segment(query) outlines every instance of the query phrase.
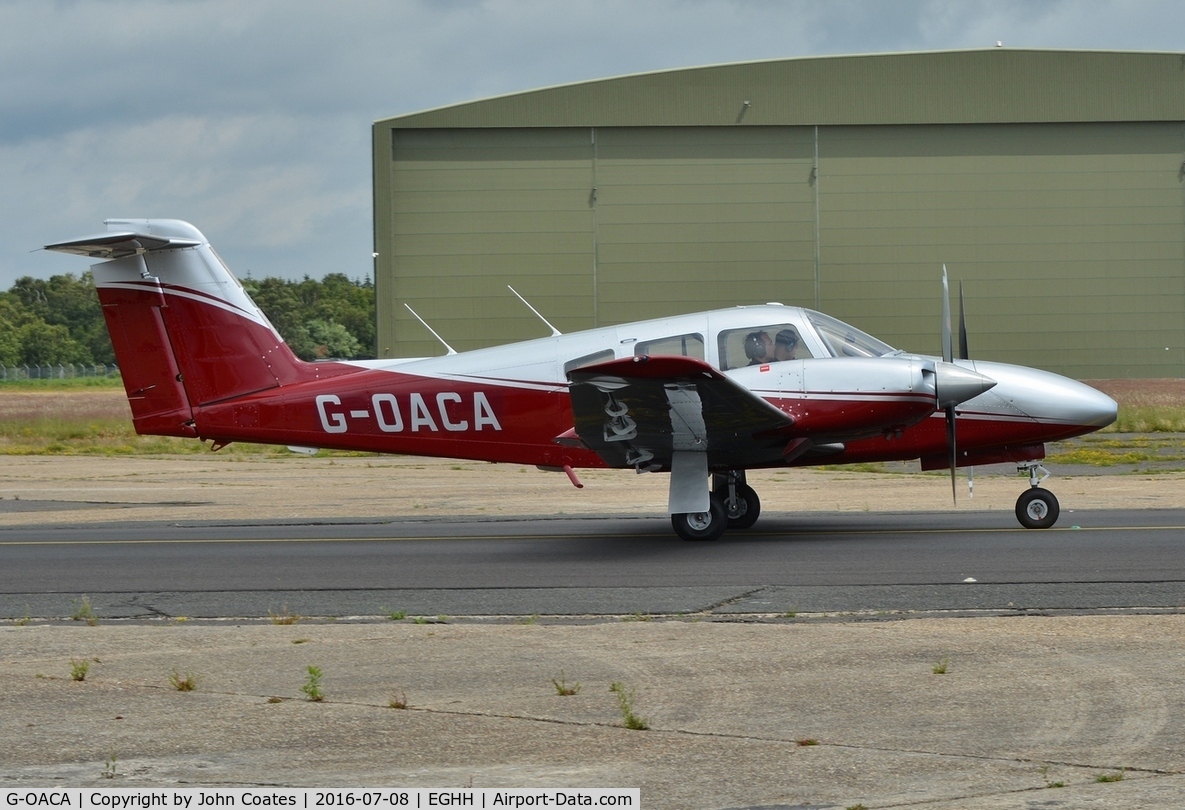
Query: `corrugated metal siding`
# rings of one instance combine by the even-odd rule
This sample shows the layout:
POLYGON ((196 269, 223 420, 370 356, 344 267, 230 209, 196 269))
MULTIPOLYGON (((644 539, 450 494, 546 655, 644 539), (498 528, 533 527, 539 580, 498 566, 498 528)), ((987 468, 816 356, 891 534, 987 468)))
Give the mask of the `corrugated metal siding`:
MULTIPOLYGON (((820 133, 822 304, 837 316, 855 320, 891 342, 910 349, 938 351, 936 316, 941 265, 946 263, 953 279, 966 280, 970 323, 980 356, 1057 369, 1077 377, 1177 375, 1182 366, 1167 366, 1165 347, 1185 347, 1185 220, 1180 179, 1182 127, 1176 124, 1027 126, 828 128, 820 133)), ((1181 352, 1167 353, 1179 365, 1181 352)))
POLYGON ((389 331, 380 330, 380 356, 438 354, 441 348, 402 305, 409 304, 457 350, 543 336, 547 330, 506 288, 509 283, 562 330, 589 326, 594 305, 591 188, 592 143, 587 130, 396 131, 390 145, 391 183, 388 219, 380 224, 381 311, 389 312, 389 331))
POLYGON ((763 301, 813 294, 813 196, 808 182, 813 160, 813 141, 809 130, 786 128, 634 128, 599 130, 596 162, 598 271, 602 318, 611 323, 692 311, 710 300, 716 307, 750 302, 759 291, 763 301))
POLYGON ((401 305, 410 302, 459 350, 542 335, 544 328, 504 287, 511 283, 563 331, 730 304, 777 300, 811 306, 818 305, 905 349, 938 352, 939 273, 945 261, 954 280, 965 279, 974 355, 1045 367, 1082 378, 1185 375, 1185 55, 995 50, 793 60, 672 71, 543 90, 389 120, 375 125, 375 206, 380 355, 439 354, 439 346, 401 305), (819 184, 811 184, 816 130, 820 152, 819 184))
POLYGON ((382 357, 438 353, 438 346, 401 304, 408 303, 457 350, 538 336, 541 325, 505 288, 510 283, 562 331, 714 306, 751 302, 757 292, 763 301, 814 295, 814 203, 809 181, 813 158, 813 130, 782 128, 730 129, 581 128, 566 130, 493 130, 395 131, 391 159, 391 190, 380 242, 380 345, 382 357))

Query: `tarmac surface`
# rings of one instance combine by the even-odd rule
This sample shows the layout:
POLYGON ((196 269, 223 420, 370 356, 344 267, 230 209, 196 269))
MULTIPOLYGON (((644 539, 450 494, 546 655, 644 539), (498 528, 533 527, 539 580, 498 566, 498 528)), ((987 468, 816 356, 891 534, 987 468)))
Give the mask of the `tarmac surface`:
MULTIPOLYGON (((797 616, 521 618, 453 617, 445 623, 378 617, 276 624, 267 620, 98 622, 32 618, 0 627, 0 793, 27 787, 303 786, 310 787, 639 787, 644 808, 916 807, 975 810, 1003 808, 1185 808, 1185 615, 1179 610, 1077 616, 867 617, 820 621, 797 616), (322 701, 308 701, 309 666, 320 668, 322 701), (649 724, 647 731, 624 727, 625 707, 649 724), (192 677, 197 689, 181 692, 172 682, 192 677), (580 688, 574 696, 557 694, 564 684, 580 688)), ((21 459, 0 469, 0 500, 45 502, 44 509, 0 509, 0 524, 11 526, 177 516, 268 519, 320 514, 389 514, 398 509, 450 514, 555 514, 558 508, 598 515, 663 509, 663 478, 596 472, 576 494, 562 475, 468 463, 362 459, 229 461, 198 459, 21 459)), ((949 510, 950 486, 936 477, 791 471, 763 477, 758 487, 766 503, 797 503, 807 508, 949 510)), ((1151 476, 1080 476, 1049 482, 1066 508, 1181 507, 1181 474, 1151 476)), ((988 475, 976 480, 974 509, 1008 509, 1024 482, 988 475)))

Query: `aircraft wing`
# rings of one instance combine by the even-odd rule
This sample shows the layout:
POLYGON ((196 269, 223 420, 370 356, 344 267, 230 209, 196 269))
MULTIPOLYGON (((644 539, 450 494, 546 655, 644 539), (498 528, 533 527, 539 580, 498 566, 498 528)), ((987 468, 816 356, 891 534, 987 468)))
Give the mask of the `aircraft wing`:
POLYGON ((575 430, 581 441, 611 466, 650 471, 669 469, 675 451, 706 452, 709 466, 747 467, 761 460, 780 458, 787 447, 786 431, 794 419, 701 360, 679 356, 635 356, 581 367, 568 372, 575 430))

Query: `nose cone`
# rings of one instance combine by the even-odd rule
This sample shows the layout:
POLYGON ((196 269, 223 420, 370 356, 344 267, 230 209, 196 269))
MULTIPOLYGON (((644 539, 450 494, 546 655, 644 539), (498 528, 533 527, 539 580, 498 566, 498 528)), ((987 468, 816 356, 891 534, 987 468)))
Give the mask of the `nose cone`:
POLYGON ((1041 423, 1076 428, 1071 435, 1089 432, 1105 427, 1115 421, 1117 414, 1117 403, 1104 393, 1077 381, 1052 373, 1026 367, 976 362, 976 369, 989 375, 1001 383, 992 392, 991 396, 1041 423))
POLYGON ((1098 429, 1112 424, 1117 419, 1117 403, 1109 396, 1087 385, 1063 378, 1065 382, 1070 384, 1062 389, 1062 401, 1059 405, 1065 419, 1073 423, 1098 429))
POLYGON ((964 402, 985 392, 997 385, 996 380, 966 368, 950 363, 940 362, 935 364, 937 404, 940 409, 964 402))

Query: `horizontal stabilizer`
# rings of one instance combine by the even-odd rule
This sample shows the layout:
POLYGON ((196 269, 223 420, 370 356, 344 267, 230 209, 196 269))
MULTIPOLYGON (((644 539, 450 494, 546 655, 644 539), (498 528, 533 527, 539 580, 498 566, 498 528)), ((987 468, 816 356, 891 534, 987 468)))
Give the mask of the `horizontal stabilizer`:
POLYGON ((161 250, 195 247, 201 243, 191 238, 155 236, 130 232, 109 232, 45 246, 46 250, 75 254, 95 258, 114 259, 161 250))

